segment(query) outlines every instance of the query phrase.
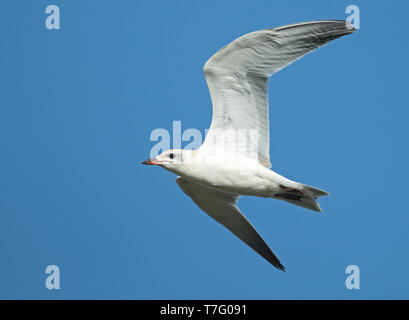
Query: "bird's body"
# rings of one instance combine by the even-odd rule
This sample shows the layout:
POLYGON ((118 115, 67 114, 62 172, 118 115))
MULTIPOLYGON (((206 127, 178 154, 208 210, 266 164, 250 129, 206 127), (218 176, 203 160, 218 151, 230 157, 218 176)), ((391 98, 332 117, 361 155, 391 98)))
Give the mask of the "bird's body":
POLYGON ((236 204, 240 195, 280 199, 299 206, 316 211, 322 211, 316 200, 321 196, 329 195, 327 192, 288 179, 270 170, 268 99, 267 90, 269 77, 286 66, 310 52, 334 39, 353 32, 352 26, 344 21, 316 21, 296 24, 253 32, 239 38, 221 49, 206 62, 204 70, 213 105, 213 114, 210 129, 202 146, 196 150, 167 150, 155 158, 142 162, 146 164, 156 164, 178 175, 177 182, 183 191, 205 212, 232 232, 277 268, 284 270, 283 266, 251 224, 242 214, 236 204))
POLYGON ((173 172, 188 180, 214 189, 239 195, 243 195, 265 197, 271 197, 282 192, 280 185, 290 188, 297 188, 300 184, 290 180, 261 165, 252 159, 245 158, 235 161, 233 157, 223 152, 218 153, 221 159, 228 159, 221 161, 208 161, 200 148, 199 149, 194 151, 187 151, 183 159, 184 163, 183 170, 174 169, 173 172))

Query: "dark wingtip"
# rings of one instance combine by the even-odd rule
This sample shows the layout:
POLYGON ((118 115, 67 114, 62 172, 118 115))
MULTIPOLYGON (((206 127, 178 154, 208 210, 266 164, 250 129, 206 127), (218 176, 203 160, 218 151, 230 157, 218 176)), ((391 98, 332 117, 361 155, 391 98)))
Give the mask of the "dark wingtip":
POLYGON ((275 256, 273 252, 267 247, 269 251, 270 254, 268 256, 264 255, 262 255, 271 265, 280 270, 284 272, 286 272, 286 270, 285 268, 277 257, 278 256, 275 256))
POLYGON ((279 265, 275 266, 276 268, 286 273, 286 270, 284 266, 280 263, 279 265))
POLYGON ((279 258, 274 257, 276 258, 272 261, 269 260, 270 263, 276 268, 284 272, 286 272, 286 269, 285 268, 278 259, 279 258))

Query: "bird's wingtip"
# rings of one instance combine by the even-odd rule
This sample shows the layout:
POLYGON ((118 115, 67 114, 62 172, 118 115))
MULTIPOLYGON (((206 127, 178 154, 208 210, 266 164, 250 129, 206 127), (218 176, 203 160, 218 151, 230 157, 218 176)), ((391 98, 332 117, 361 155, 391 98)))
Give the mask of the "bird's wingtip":
POLYGON ((358 29, 349 21, 345 21, 345 25, 349 32, 350 33, 352 33, 356 31, 358 29))
POLYGON ((285 273, 287 272, 285 267, 281 264, 278 266, 277 267, 277 268, 285 273))

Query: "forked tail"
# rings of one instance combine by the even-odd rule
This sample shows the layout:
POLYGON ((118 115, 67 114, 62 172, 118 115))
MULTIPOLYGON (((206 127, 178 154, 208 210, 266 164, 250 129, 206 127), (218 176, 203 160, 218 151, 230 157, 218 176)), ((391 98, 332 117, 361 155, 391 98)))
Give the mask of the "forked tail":
POLYGON ((280 186, 283 190, 283 192, 275 196, 281 199, 288 202, 311 210, 320 212, 322 211, 317 201, 316 201, 319 197, 323 196, 327 196, 329 193, 325 191, 306 185, 300 183, 298 188, 289 188, 284 186, 280 186))

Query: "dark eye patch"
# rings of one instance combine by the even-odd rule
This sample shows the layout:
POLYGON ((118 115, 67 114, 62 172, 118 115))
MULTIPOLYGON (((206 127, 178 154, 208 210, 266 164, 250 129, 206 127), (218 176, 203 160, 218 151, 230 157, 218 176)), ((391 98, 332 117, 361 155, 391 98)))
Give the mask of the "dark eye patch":
POLYGON ((170 159, 174 159, 174 153, 170 153, 169 156, 170 159))

